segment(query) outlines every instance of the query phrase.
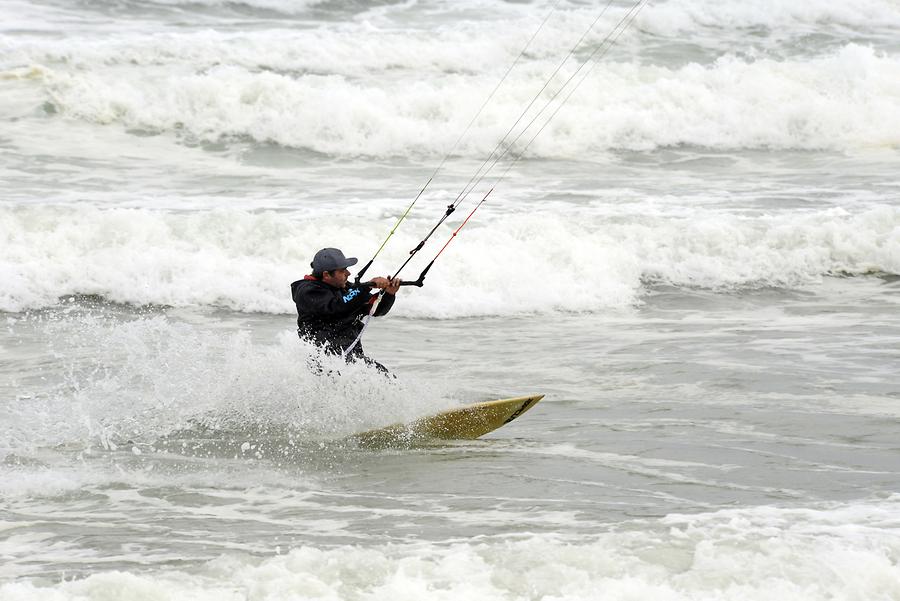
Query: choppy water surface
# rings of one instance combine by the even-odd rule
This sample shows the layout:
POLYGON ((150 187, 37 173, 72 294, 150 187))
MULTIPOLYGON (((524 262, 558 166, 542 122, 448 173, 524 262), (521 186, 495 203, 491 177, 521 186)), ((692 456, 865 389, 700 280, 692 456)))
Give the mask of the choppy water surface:
MULTIPOLYGON (((375 250, 552 6, 552 2, 68 2, 14 0, 0 6, 0 598, 7 599, 420 599, 900 599, 900 317, 900 155, 900 7, 886 0, 852 4, 671 0, 648 5, 498 187, 418 289, 403 289, 393 314, 370 327, 365 346, 399 376, 391 381, 358 366, 340 366, 340 376, 315 376, 305 367, 312 350, 296 341, 288 289, 319 247, 336 245, 364 260, 375 250), (340 442, 345 435, 467 402, 536 392, 547 397, 525 416, 482 440, 375 451, 340 442)), ((430 228, 603 5, 563 1, 372 269, 390 272, 430 228)), ((587 39, 596 45, 631 5, 615 1, 587 39)), ((451 233, 447 226, 409 268, 413 277, 451 233)), ((591 45, 561 70, 571 74, 591 45)))

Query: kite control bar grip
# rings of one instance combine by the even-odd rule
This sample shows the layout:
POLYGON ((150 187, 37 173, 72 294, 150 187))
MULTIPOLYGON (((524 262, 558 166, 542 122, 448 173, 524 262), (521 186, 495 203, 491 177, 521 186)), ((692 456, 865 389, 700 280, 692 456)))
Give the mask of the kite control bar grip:
POLYGON ((434 262, 434 258, 420 274, 417 280, 411 281, 402 281, 399 286, 410 286, 423 287, 424 283, 424 279, 427 273, 430 269, 434 262))
MULTIPOLYGON (((406 281, 401 281, 398 286, 412 286, 423 287, 424 283, 423 281, 423 277, 420 276, 418 280, 406 281)), ((369 289, 375 288, 371 281, 360 285, 369 289)))

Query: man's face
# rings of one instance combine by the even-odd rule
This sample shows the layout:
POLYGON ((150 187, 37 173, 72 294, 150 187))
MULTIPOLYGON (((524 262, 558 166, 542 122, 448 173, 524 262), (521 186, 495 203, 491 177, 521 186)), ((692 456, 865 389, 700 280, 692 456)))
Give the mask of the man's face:
POLYGON ((347 282, 351 272, 345 268, 332 271, 323 272, 322 281, 338 289, 343 289, 347 282))

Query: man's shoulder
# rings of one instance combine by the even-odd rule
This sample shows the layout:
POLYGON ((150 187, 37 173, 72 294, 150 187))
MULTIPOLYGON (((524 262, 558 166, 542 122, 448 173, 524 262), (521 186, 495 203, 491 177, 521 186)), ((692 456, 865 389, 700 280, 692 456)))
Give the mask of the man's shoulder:
POLYGON ((299 295, 311 294, 315 295, 325 293, 334 294, 335 289, 327 284, 319 280, 305 278, 291 283, 291 288, 293 295, 295 298, 299 295))
POLYGON ((298 280, 291 283, 291 288, 306 287, 317 287, 328 286, 320 280, 313 279, 307 278, 302 279, 298 280))

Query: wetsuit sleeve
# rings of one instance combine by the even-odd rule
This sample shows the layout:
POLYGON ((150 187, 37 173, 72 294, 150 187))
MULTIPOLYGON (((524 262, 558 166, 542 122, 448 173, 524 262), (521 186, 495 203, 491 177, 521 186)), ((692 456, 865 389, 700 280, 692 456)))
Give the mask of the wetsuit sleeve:
POLYGON ((389 312, 393 305, 395 300, 395 295, 385 293, 382 298, 374 314, 375 317, 379 317, 385 315, 389 312))

